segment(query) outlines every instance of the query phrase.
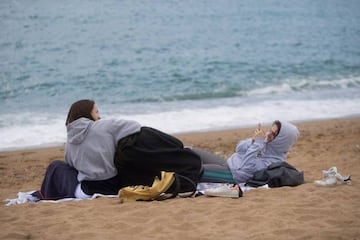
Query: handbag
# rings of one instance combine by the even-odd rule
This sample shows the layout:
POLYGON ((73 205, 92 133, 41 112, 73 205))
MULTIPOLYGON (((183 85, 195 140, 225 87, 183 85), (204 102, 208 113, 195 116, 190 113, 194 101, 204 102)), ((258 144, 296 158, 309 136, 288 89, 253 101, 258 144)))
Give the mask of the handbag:
POLYGON ((161 171, 161 180, 156 176, 151 186, 138 185, 125 187, 120 189, 118 194, 121 201, 150 201, 157 200, 159 201, 177 197, 190 197, 194 195, 196 191, 196 184, 190 179, 186 177, 173 172, 169 172, 161 171), (180 193, 181 183, 180 179, 183 179, 193 186, 193 191, 185 193, 180 193))

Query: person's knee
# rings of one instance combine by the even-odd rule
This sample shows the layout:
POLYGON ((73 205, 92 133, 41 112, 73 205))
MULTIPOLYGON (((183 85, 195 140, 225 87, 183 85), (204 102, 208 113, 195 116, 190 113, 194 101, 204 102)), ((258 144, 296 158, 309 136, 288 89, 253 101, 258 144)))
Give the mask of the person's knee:
POLYGON ((66 163, 62 160, 54 160, 49 164, 49 168, 50 166, 53 167, 54 167, 66 165, 66 163))

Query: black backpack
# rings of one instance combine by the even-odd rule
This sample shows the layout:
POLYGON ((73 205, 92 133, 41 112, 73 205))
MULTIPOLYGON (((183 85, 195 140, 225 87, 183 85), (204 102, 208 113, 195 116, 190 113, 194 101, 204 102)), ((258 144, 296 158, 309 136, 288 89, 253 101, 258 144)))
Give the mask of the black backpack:
POLYGON ((271 164, 265 169, 255 172, 252 178, 246 182, 246 186, 258 187, 263 185, 268 184, 268 186, 272 188, 276 187, 289 186, 296 186, 304 183, 304 174, 302 171, 298 171, 297 169, 286 162, 280 162, 271 164))

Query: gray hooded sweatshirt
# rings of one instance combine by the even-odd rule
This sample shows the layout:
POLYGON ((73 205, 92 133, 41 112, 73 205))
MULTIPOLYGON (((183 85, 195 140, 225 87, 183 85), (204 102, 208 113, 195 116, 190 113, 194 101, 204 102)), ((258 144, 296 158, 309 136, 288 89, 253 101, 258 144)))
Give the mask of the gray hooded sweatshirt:
POLYGON ((118 173, 114 164, 114 156, 117 144, 119 140, 127 136, 140 131, 141 125, 135 121, 108 119, 103 119, 95 121, 85 118, 81 118, 67 125, 67 142, 65 148, 65 162, 72 166, 78 170, 78 179, 80 182, 84 180, 105 180, 113 177, 118 173))
POLYGON ((256 138, 254 143, 252 145, 252 139, 248 139, 240 142, 236 147, 236 152, 226 161, 232 173, 234 179, 236 183, 243 183, 250 179, 255 172, 267 168, 271 164, 277 162, 286 161, 287 154, 293 144, 295 144, 299 136, 299 132, 296 126, 286 122, 282 122, 280 131, 277 137, 272 141, 268 143, 265 143, 263 138, 256 138))

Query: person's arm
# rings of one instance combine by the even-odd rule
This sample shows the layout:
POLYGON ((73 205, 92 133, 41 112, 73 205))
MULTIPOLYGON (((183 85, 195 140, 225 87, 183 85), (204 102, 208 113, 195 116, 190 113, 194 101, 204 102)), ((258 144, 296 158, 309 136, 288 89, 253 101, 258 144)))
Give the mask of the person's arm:
POLYGON ((265 136, 265 135, 264 131, 260 128, 260 124, 259 126, 254 132, 253 137, 245 140, 240 141, 236 147, 236 149, 235 151, 240 154, 245 154, 252 145, 258 140, 258 141, 256 142, 261 143, 261 140, 263 140, 265 136))
POLYGON ((260 150, 261 151, 264 147, 264 138, 265 134, 263 130, 259 127, 254 132, 254 134, 252 138, 246 140, 240 141, 236 148, 236 152, 244 156, 244 160, 247 158, 252 157, 256 157, 260 150))
POLYGON ((100 120, 95 123, 99 124, 103 124, 103 127, 107 129, 113 136, 116 142, 123 138, 132 134, 140 131, 141 126, 138 122, 130 120, 116 119, 109 119, 105 120, 100 120))
POLYGON ((252 143, 252 139, 245 139, 247 140, 243 140, 238 143, 236 147, 235 152, 241 154, 245 154, 248 149, 251 145, 252 143))
POLYGON ((72 162, 70 160, 68 155, 69 155, 67 151, 66 150, 66 144, 65 146, 65 152, 64 159, 65 163, 66 163, 71 166, 73 166, 72 162))
POLYGON ((256 158, 258 155, 263 149, 265 145, 264 140, 261 138, 255 138, 253 142, 252 138, 250 141, 251 142, 249 146, 243 156, 243 161, 246 161, 250 159, 251 158, 256 158))

